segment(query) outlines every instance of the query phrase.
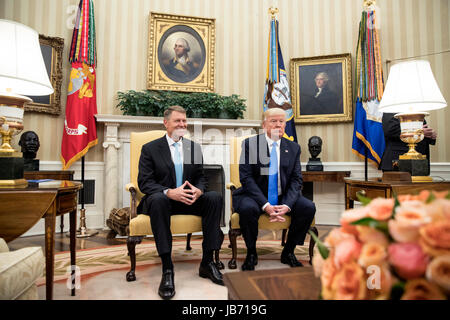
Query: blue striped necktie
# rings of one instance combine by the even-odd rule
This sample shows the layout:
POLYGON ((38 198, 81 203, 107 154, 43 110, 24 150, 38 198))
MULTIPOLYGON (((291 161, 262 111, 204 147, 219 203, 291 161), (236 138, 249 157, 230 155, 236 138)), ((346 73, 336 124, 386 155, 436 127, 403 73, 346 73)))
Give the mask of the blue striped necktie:
POLYGON ((277 144, 275 141, 272 145, 272 149, 270 155, 269 175, 268 182, 268 200, 271 205, 277 205, 278 203, 278 167, 277 148, 277 144))
POLYGON ((181 160, 181 156, 179 150, 179 143, 177 142, 173 144, 175 148, 174 157, 174 164, 176 176, 176 187, 178 187, 182 185, 183 171, 183 165, 181 160))

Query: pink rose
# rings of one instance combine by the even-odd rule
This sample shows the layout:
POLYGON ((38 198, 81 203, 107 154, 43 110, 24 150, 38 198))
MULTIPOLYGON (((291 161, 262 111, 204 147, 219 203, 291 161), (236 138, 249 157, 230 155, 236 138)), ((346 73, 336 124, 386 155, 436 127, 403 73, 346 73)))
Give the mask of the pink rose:
POLYGON ((362 269, 356 262, 352 262, 347 264, 346 264, 339 270, 335 276, 331 287, 332 295, 332 299, 339 300, 361 300, 366 298, 367 292, 367 288, 364 271, 362 269))
POLYGON ((432 221, 436 221, 448 219, 450 220, 450 200, 438 198, 429 204, 423 207, 425 211, 432 221))
POLYGON ((388 224, 389 232, 394 239, 398 242, 417 242, 419 239, 419 228, 429 222, 430 220, 425 210, 425 207, 422 202, 414 201, 409 201, 404 203, 396 209, 396 214, 394 219, 389 220, 388 224))
POLYGON ((373 265, 382 265, 385 261, 387 255, 386 248, 378 243, 371 242, 363 245, 361 251, 360 258, 359 256, 358 262, 361 266, 366 267, 373 265))
POLYGON ((405 279, 410 279, 419 278, 425 274, 427 266, 429 260, 427 255, 423 252, 421 246, 415 243, 395 243, 388 246, 389 261, 399 276, 405 279))
MULTIPOLYGON (((321 269, 321 281, 323 289, 330 289, 331 287, 332 282, 337 270, 335 264, 334 266, 334 261, 333 254, 329 254, 331 255, 325 260, 323 265, 321 269)), ((327 299, 326 297, 323 298, 327 299)))
POLYGON ((358 232, 358 234, 357 238, 359 242, 364 243, 376 243, 384 247, 386 247, 389 245, 389 241, 385 234, 382 232, 374 228, 367 226, 358 225, 356 228, 358 232))
POLYGON ((368 215, 372 218, 379 221, 384 221, 390 218, 392 215, 393 210, 394 206, 394 199, 390 198, 389 199, 381 198, 377 198, 373 200, 372 200, 368 206, 368 215))
POLYGON ((360 254, 362 246, 359 242, 352 238, 348 238, 340 242, 335 248, 335 252, 334 261, 335 265, 339 268, 344 264, 353 260, 357 260, 360 254))
POLYGON ((354 209, 347 210, 343 212, 340 219, 340 223, 342 227, 342 231, 346 233, 357 235, 357 231, 355 226, 351 225, 351 223, 360 220, 369 216, 368 206, 364 206, 366 207, 362 207, 354 209))
POLYGON ((341 242, 346 239, 355 239, 355 236, 351 234, 343 232, 341 228, 336 228, 332 230, 331 230, 327 237, 325 238, 324 242, 331 247, 335 247, 341 242))
POLYGON ((422 226, 419 230, 420 237, 419 242, 425 252, 430 255, 434 257, 444 255, 450 255, 450 219, 445 219, 443 220, 435 221, 426 225, 422 226))

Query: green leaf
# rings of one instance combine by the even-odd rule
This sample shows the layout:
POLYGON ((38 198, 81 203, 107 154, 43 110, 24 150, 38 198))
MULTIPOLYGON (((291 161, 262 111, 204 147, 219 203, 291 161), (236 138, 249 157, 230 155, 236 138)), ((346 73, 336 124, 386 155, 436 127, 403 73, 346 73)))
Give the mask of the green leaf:
POLYGON ((320 253, 323 259, 327 259, 329 255, 329 250, 320 240, 315 233, 310 230, 309 233, 316 243, 318 247, 320 253))
POLYGON ((398 282, 394 284, 393 284, 391 288, 390 299, 393 300, 400 300, 404 292, 405 288, 405 282, 398 282))
POLYGON ((224 96, 214 93, 206 93, 192 92, 192 93, 168 91, 146 90, 138 92, 133 90, 125 92, 117 92, 117 96, 118 104, 115 106, 120 109, 124 114, 131 115, 143 114, 151 116, 162 116, 165 110, 171 105, 179 105, 185 108, 188 117, 197 116, 209 118, 217 118, 224 110, 233 119, 243 118, 244 112, 246 110, 245 99, 241 99, 238 95, 234 94, 230 96, 224 96))
POLYGON ((450 191, 449 191, 446 196, 445 199, 450 200, 450 191))
POLYGON ((360 201, 364 207, 365 206, 368 205, 371 201, 371 199, 364 196, 359 192, 357 192, 356 195, 358 199, 359 203, 360 201))
POLYGON ((379 221, 374 219, 370 217, 366 217, 356 221, 352 222, 351 225, 358 225, 369 226, 369 227, 377 229, 387 234, 388 234, 388 225, 386 221, 379 221))
POLYGON ((393 209, 392 214, 392 218, 396 217, 395 216, 395 212, 397 207, 400 206, 400 203, 396 194, 395 193, 394 198, 395 200, 393 209))
POLYGON ((430 192, 430 194, 426 201, 427 205, 428 204, 434 201, 436 198, 433 192, 430 192))

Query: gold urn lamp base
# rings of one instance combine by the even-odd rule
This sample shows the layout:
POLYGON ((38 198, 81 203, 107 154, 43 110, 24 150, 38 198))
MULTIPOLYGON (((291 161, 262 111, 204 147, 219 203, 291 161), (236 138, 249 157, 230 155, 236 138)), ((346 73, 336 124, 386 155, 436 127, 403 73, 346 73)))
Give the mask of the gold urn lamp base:
POLYGON ((26 104, 32 101, 30 98, 10 93, 9 91, 4 93, 0 93, 0 134, 2 139, 0 149, 0 188, 10 188, 27 187, 28 183, 24 178, 24 160, 19 152, 13 149, 11 145, 12 138, 23 130, 23 112, 25 104, 26 104))
POLYGON ((400 120, 401 132, 400 139, 407 144, 409 148, 408 152, 399 156, 398 165, 400 171, 410 172, 412 182, 430 182, 433 180, 429 175, 429 162, 425 155, 423 155, 416 150, 416 145, 424 139, 423 126, 424 117, 430 114, 426 112, 416 112, 414 113, 399 113, 394 116, 400 120))

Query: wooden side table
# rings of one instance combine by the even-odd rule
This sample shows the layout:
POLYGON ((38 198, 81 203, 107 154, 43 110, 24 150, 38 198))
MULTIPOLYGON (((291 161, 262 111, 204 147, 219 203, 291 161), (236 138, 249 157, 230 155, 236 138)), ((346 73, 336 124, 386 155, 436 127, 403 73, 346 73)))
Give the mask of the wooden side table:
MULTIPOLYGON (((24 179, 29 180, 51 179, 58 180, 62 180, 73 181, 74 171, 72 170, 47 170, 45 171, 25 171, 24 174, 24 179)), ((61 215, 60 220, 60 232, 63 233, 64 227, 64 215, 61 215)))
POLYGON ((315 277, 312 267, 304 267, 302 268, 289 268, 266 270, 231 272, 224 274, 224 282, 228 290, 228 296, 229 300, 318 300, 321 289, 321 284, 320 279, 315 277))
POLYGON ((329 182, 344 183, 344 178, 349 177, 351 173, 350 171, 302 171, 303 181, 303 195, 307 198, 313 201, 313 182, 329 182))
POLYGON ((386 198, 390 198, 397 194, 416 194, 423 190, 434 190, 439 191, 450 190, 450 181, 439 181, 416 183, 417 182, 383 181, 379 178, 369 179, 368 181, 345 178, 345 191, 346 209, 350 209, 354 207, 354 201, 358 201, 357 194, 361 194, 363 196, 371 199, 379 197, 386 198))
MULTIPOLYGON (((78 192, 82 186, 81 182, 61 181, 56 180, 37 184, 29 183, 28 188, 0 188, 0 195, 0 235, 7 242, 11 241, 23 234, 36 224, 39 219, 45 218, 45 246, 46 268, 46 299, 51 300, 53 296, 54 252, 54 239, 56 216, 69 212, 70 216, 70 249, 71 265, 76 266, 76 226, 77 198, 78 192)), ((72 287, 72 296, 75 296, 75 287, 72 287)), ((73 275, 76 270, 72 270, 73 275)))

